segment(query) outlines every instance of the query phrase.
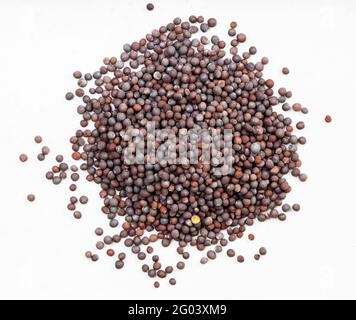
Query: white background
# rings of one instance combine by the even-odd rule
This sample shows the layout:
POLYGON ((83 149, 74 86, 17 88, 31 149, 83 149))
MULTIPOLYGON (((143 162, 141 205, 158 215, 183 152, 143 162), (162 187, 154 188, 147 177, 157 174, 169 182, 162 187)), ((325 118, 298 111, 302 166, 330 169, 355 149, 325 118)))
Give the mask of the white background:
MULTIPOLYGON (((214 299, 281 298, 356 298, 355 165, 354 125, 356 117, 356 83, 355 78, 356 54, 354 36, 356 25, 356 3, 352 1, 222 1, 154 0, 155 10, 149 13, 145 8, 146 1, 93 1, 1 0, 0 5, 0 131, 1 135, 0 252, 0 298, 41 298, 158 299, 209 298, 214 299), (293 192, 287 197, 290 203, 299 202, 303 205, 300 213, 291 213, 286 222, 270 222, 253 226, 256 241, 239 240, 233 243, 233 247, 247 259, 243 265, 223 254, 203 267, 198 263, 201 253, 189 248, 192 258, 188 260, 186 269, 175 273, 177 285, 171 288, 165 280, 158 290, 153 288, 152 281, 140 269, 142 264, 129 253, 125 268, 119 271, 113 267, 114 259, 101 255, 101 260, 94 264, 83 257, 84 251, 93 249, 97 238, 92 231, 99 225, 110 233, 105 217, 100 211, 99 189, 95 184, 83 183, 76 194, 90 194, 90 205, 80 208, 84 215, 81 221, 75 220, 65 208, 69 197, 68 182, 57 187, 42 178, 58 153, 70 154, 69 138, 78 127, 79 117, 76 113, 76 101, 66 102, 63 95, 76 86, 71 73, 78 69, 84 72, 96 71, 105 56, 118 56, 124 43, 140 39, 153 29, 169 22, 178 15, 186 20, 191 13, 218 18, 218 27, 213 32, 225 38, 229 22, 236 19, 240 31, 248 35, 248 44, 257 46, 258 57, 267 56, 271 59, 264 76, 274 78, 277 87, 284 86, 293 91, 292 102, 300 102, 310 110, 303 133, 309 142, 301 151, 304 171, 309 175, 308 183, 293 182, 293 192), (37 134, 41 134, 52 152, 45 162, 40 163, 35 158, 40 148, 32 139, 37 134), (261 244, 267 247, 269 253, 258 262, 251 259, 261 244), (17 156, 24 151, 31 159, 26 163, 20 163, 17 156), (27 193, 34 193, 38 197, 33 204, 26 201, 27 193), (282 76, 280 69, 287 65, 291 71, 289 76, 282 76), (326 114, 332 115, 334 121, 328 125, 323 120, 326 114)), ((158 250, 164 262, 178 262, 173 248, 158 250)))

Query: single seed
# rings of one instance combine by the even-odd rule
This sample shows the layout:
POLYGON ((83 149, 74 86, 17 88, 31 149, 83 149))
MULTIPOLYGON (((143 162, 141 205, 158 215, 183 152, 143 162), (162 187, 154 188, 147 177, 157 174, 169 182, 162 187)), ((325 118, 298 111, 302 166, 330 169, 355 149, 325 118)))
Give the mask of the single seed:
POLYGON ((28 156, 26 154, 22 154, 19 156, 19 160, 22 162, 26 162, 28 160, 28 156))
POLYGON ((43 139, 42 138, 41 136, 37 135, 36 137, 35 135, 34 141, 39 144, 40 143, 41 143, 43 139))
POLYGON ((238 255, 237 258, 237 262, 242 263, 244 262, 244 257, 242 255, 238 255))
POLYGON ((27 197, 28 201, 33 202, 35 199, 35 195, 31 194, 30 193, 27 197))
POLYGON ((154 9, 154 5, 152 3, 148 3, 146 6, 147 10, 152 11, 154 9))
POLYGON ((330 123, 332 120, 331 116, 330 115, 326 115, 325 117, 325 121, 326 123, 330 123))
POLYGON ((287 67, 283 67, 282 69, 282 73, 285 75, 289 74, 290 71, 289 70, 287 67))
POLYGON ((73 214, 74 218, 77 219, 81 219, 82 215, 80 211, 75 211, 73 214))
POLYGON ((261 247, 259 250, 259 254, 262 255, 266 255, 267 251, 265 247, 261 247))
POLYGON ((227 252, 227 256, 230 257, 234 257, 235 255, 235 251, 232 249, 228 249, 227 252))

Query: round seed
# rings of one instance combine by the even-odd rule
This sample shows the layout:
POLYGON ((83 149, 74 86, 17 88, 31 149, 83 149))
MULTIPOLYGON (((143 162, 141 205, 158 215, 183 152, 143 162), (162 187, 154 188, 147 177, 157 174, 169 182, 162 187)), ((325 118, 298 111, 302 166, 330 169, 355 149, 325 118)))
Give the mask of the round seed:
POLYGON ((242 255, 238 255, 237 258, 237 262, 242 263, 244 262, 244 257, 242 255))
POLYGON ((325 121, 326 123, 330 123, 332 120, 331 116, 330 115, 326 115, 325 117, 325 121))
POLYGON ((147 10, 152 11, 154 9, 154 5, 152 3, 148 3, 146 6, 147 10))
POLYGON ((259 254, 262 255, 266 255, 267 251, 265 247, 261 247, 259 250, 259 254))
POLYGON ((22 154, 19 156, 19 160, 22 162, 26 162, 28 160, 28 156, 26 154, 22 154))
POLYGON ((31 194, 27 195, 27 200, 31 202, 33 202, 35 199, 35 195, 31 194))
POLYGON ((235 255, 235 251, 232 249, 228 249, 227 252, 227 256, 230 257, 234 257, 235 255))
POLYGON ((35 135, 34 141, 39 144, 40 143, 41 143, 43 139, 42 138, 41 136, 37 135, 36 137, 35 135))

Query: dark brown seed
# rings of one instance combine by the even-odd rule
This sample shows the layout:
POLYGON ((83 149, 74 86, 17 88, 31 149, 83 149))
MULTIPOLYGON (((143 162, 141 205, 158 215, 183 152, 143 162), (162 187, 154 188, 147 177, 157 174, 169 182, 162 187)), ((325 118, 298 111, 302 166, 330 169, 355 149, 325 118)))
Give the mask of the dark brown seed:
POLYGON ((296 128, 300 130, 301 130, 305 128, 305 126, 304 122, 300 121, 298 123, 297 121, 296 128))
POLYGON ((208 258, 204 257, 203 256, 200 260, 201 265, 202 264, 206 264, 208 262, 208 258))
POLYGON ((156 281, 155 283, 154 281, 154 286, 155 288, 159 288, 160 287, 160 283, 156 281))
POLYGON ((45 155, 43 153, 39 153, 37 156, 37 158, 40 162, 41 161, 45 160, 45 155))
POLYGON ((170 279, 169 280, 169 284, 174 285, 176 285, 176 279, 172 278, 170 279))
POLYGON ((287 67, 283 67, 282 69, 282 73, 286 75, 289 74, 289 69, 287 67))
POLYGON ((78 173, 72 173, 71 176, 71 180, 75 182, 79 180, 80 177, 78 173))
POLYGON ((50 151, 49 147, 45 146, 43 146, 41 150, 43 155, 48 155, 50 151))
POLYGON ((65 96, 66 100, 72 100, 74 98, 74 94, 70 92, 68 92, 65 96))
POLYGON ((172 266, 168 266, 165 268, 165 272, 168 274, 172 273, 173 271, 173 267, 172 266))
POLYGON ((292 109, 297 112, 301 111, 302 107, 300 103, 295 103, 292 105, 292 109))
POLYGON ((69 187, 70 191, 75 191, 77 188, 78 187, 74 184, 71 184, 69 187))
POLYGON ((259 254, 255 254, 254 257, 254 258, 257 262, 260 258, 260 255, 259 254))
POLYGON ((82 88, 78 88, 75 92, 75 95, 78 97, 83 97, 85 93, 83 89, 82 88))
POLYGON ((244 257, 242 255, 238 255, 237 258, 237 262, 242 263, 244 262, 244 257))
POLYGON ((105 245, 104 242, 100 241, 99 240, 96 244, 96 248, 99 250, 102 250, 103 249, 105 245))
POLYGON ((121 254, 120 252, 118 256, 119 260, 124 260, 126 258, 126 254, 123 252, 121 252, 121 254))
POLYGON ((30 193, 27 197, 27 200, 31 202, 33 202, 35 199, 35 195, 31 194, 30 193))
POLYGON ((98 228, 95 229, 95 234, 98 236, 104 235, 102 234, 104 233, 103 229, 98 227, 98 228))
POLYGON ((259 254, 262 255, 266 255, 267 251, 265 247, 261 247, 259 250, 259 254))
POLYGON ((88 202, 88 197, 86 196, 82 196, 79 198, 79 202, 82 204, 87 204, 88 202))
POLYGON ((147 10, 152 11, 154 9, 154 5, 152 3, 148 3, 146 6, 147 10))
POLYGON ((26 154, 22 154, 19 156, 19 160, 22 162, 26 162, 28 160, 28 156, 26 154))
POLYGON ((331 116, 330 115, 326 115, 325 117, 325 121, 326 123, 330 123, 332 120, 331 116))
POLYGON ((42 137, 38 135, 39 136, 35 136, 34 141, 39 144, 40 143, 41 143, 43 139, 42 138, 42 137))
POLYGON ((234 257, 235 255, 235 251, 232 249, 228 249, 227 252, 228 257, 234 257))
POLYGON ((93 254, 95 255, 92 255, 91 260, 94 262, 99 260, 99 256, 97 254, 93 254))
POLYGON ((86 259, 87 258, 91 258, 92 256, 92 252, 90 251, 86 251, 85 254, 86 259))
POLYGON ((81 219, 82 215, 80 211, 75 211, 73 214, 74 218, 77 219, 81 219))
POLYGON ((213 250, 209 250, 207 253, 207 257, 210 259, 214 260, 216 258, 216 254, 213 250))
POLYGON ((57 155, 56 157, 56 161, 60 163, 64 160, 64 159, 63 155, 57 155))
POLYGON ((180 270, 184 269, 185 265, 185 263, 181 261, 176 264, 178 265, 176 265, 179 270, 180 270))
POLYGON ((82 73, 80 71, 76 71, 73 73, 73 77, 77 79, 80 79, 82 77, 82 73))
POLYGON ((293 204, 292 207, 293 210, 297 212, 300 211, 300 205, 298 204, 293 204))
POLYGON ((115 268, 118 269, 122 269, 123 268, 125 264, 124 265, 124 261, 120 260, 117 260, 115 263, 115 268))

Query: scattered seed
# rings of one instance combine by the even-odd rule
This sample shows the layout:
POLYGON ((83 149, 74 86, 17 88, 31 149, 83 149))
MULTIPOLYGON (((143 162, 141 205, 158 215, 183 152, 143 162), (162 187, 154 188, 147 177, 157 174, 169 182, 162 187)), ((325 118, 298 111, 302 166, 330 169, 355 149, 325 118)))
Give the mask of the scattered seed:
POLYGON ((27 197, 27 200, 31 202, 33 202, 35 199, 35 195, 31 194, 30 193, 27 197))
POLYGON ((28 160, 28 156, 26 154, 22 154, 19 156, 19 160, 22 162, 26 162, 28 160))

